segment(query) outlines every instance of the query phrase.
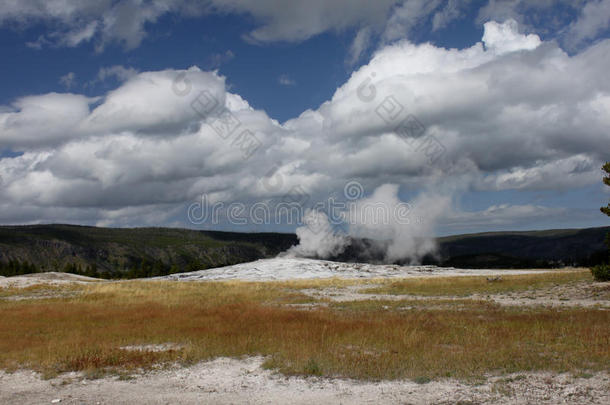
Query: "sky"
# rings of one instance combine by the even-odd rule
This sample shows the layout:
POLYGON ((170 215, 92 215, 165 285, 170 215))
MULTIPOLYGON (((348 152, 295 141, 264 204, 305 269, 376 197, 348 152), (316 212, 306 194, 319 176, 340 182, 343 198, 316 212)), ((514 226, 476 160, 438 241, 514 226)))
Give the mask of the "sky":
POLYGON ((242 231, 295 231, 314 210, 324 212, 324 226, 373 237, 404 232, 443 235, 470 232, 609 226, 610 222, 598 209, 607 204, 610 193, 602 183, 601 165, 610 158, 610 0, 334 0, 285 1, 277 0, 100 0, 93 3, 73 0, 0 0, 0 224, 66 223, 116 227, 163 226, 242 231), (393 217, 382 225, 362 213, 375 204, 382 204, 393 217), (277 210, 282 203, 296 204, 304 210, 296 220, 277 210), (339 206, 335 221, 330 210, 335 202, 339 206), (398 209, 407 210, 397 225, 398 209), (361 213, 365 224, 354 220, 361 213))

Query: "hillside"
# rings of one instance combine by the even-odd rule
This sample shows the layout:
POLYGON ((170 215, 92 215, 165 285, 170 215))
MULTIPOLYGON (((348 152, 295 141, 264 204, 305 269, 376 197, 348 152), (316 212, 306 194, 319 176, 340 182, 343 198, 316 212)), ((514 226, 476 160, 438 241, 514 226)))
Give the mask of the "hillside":
POLYGON ((165 228, 137 228, 131 229, 103 228, 67 225, 38 225, 34 226, 0 226, 0 274, 7 275, 37 271, 65 271, 103 277, 135 277, 154 276, 221 266, 255 260, 260 258, 274 256, 296 243, 296 236, 270 233, 247 234, 165 228))
MULTIPOLYGON (((109 278, 158 276, 235 264, 272 257, 298 243, 295 234, 263 233, 237 233, 166 228, 136 228, 132 229, 104 228, 68 225, 37 225, 33 226, 0 226, 0 275, 7 276, 42 271, 63 271, 92 276, 109 278)), ((605 260, 607 256, 604 239, 610 227, 600 228, 514 232, 501 232, 461 235, 439 238, 439 255, 425 258, 424 264, 469 268, 497 268, 560 267, 566 265, 585 266, 605 260)), ((382 242, 354 239, 344 253, 331 259, 341 261, 380 262, 383 258, 382 242)))
POLYGON ((447 266, 476 268, 485 267, 559 267, 564 265, 573 266, 586 266, 604 261, 607 257, 607 248, 604 242, 610 227, 552 230, 517 232, 496 232, 462 235, 439 238, 441 264, 447 266))

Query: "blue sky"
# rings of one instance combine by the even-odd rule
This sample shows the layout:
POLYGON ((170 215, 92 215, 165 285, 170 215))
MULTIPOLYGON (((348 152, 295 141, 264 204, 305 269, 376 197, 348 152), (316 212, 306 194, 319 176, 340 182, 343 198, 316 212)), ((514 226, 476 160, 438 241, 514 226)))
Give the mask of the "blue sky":
POLYGON ((149 35, 138 48, 127 51, 119 44, 110 44, 102 53, 95 52, 93 43, 73 48, 46 47, 40 50, 28 48, 25 44, 37 38, 44 31, 37 27, 20 33, 7 28, 2 29, 2 47, 9 62, 0 66, 0 73, 7 79, 1 95, 3 105, 25 95, 67 90, 58 80, 70 71, 75 73, 76 82, 69 90, 94 96, 113 87, 117 83, 109 82, 88 84, 96 80, 99 68, 118 65, 134 68, 140 71, 148 71, 195 66, 210 70, 217 69, 227 78, 232 90, 240 94, 256 107, 283 121, 296 116, 305 109, 317 106, 332 96, 335 89, 346 80, 350 72, 344 63, 349 39, 346 35, 322 34, 310 40, 296 44, 253 45, 242 41, 240 31, 234 28, 239 26, 247 33, 248 19, 237 16, 208 16, 198 19, 185 19, 176 24, 175 17, 167 16, 151 28, 149 35), (285 74, 299 86, 282 86, 278 79, 285 74))
MULTIPOLYGON (((68 0, 22 1, 0 0, 0 78, 0 160, 2 223, 66 222, 110 226, 169 226, 258 231, 272 230, 293 231, 300 223, 237 224, 227 222, 195 224, 187 216, 188 207, 205 195, 210 200, 241 204, 272 203, 300 189, 316 201, 343 194, 345 184, 355 180, 363 189, 363 200, 380 197, 387 203, 406 202, 425 219, 414 232, 442 234, 496 230, 603 226, 610 224, 598 211, 610 195, 602 186, 600 166, 610 155, 607 128, 610 91, 604 74, 610 64, 610 0, 571 1, 483 0, 430 1, 406 0, 311 2, 252 1, 106 0, 90 4, 68 0), (235 143, 217 137, 209 126, 216 117, 193 114, 190 103, 198 92, 210 90, 262 145, 253 156, 241 156, 235 143), (432 162, 414 147, 415 138, 402 143, 390 124, 379 119, 376 108, 390 95, 427 128, 422 138, 441 143, 442 159, 432 162), (197 90, 178 100, 168 83, 183 72, 197 90), (363 106, 357 89, 370 76, 379 94, 374 104, 363 106), (270 189, 260 186, 275 168, 284 188, 270 189), (434 201, 433 206, 421 213, 415 205, 434 201), (397 185, 394 193, 383 185, 397 185)), ((376 227, 365 223, 364 233, 376 227)))
MULTIPOLYGON (((356 64, 348 63, 350 45, 358 29, 352 26, 341 32, 326 31, 305 41, 287 43, 282 41, 265 44, 252 44, 243 40, 243 35, 257 26, 248 16, 211 14, 196 18, 180 17, 168 13, 147 29, 147 36, 137 48, 128 50, 120 43, 114 42, 106 46, 102 52, 95 52, 95 43, 91 42, 75 47, 59 47, 51 45, 37 49, 26 46, 50 30, 46 22, 37 22, 24 29, 15 30, 7 23, 1 30, 0 42, 7 62, 0 66, 0 73, 5 80, 0 103, 7 104, 19 97, 56 91, 61 92, 68 90, 94 96, 113 87, 116 83, 90 83, 95 80, 100 68, 118 65, 135 68, 139 71, 150 71, 171 68, 187 68, 194 65, 207 70, 217 69, 227 77, 231 89, 249 101, 253 107, 263 109, 271 116, 283 122, 298 115, 307 108, 315 108, 330 98, 337 88, 347 80, 352 71, 367 60, 374 48, 368 49, 356 64), (59 83, 59 79, 70 71, 75 73, 76 83, 69 89, 59 83), (295 85, 281 85, 278 79, 284 75, 294 81, 295 85)), ((431 32, 428 22, 414 30, 411 37, 416 42, 431 42, 440 46, 462 48, 470 46, 480 40, 483 30, 482 26, 474 22, 478 8, 470 6, 464 22, 456 21, 443 30, 431 32)))

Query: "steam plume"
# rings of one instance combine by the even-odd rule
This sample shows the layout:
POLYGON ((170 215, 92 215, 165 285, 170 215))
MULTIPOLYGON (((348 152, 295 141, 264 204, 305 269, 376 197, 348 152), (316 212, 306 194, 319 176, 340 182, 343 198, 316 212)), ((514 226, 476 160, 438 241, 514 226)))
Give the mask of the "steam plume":
MULTIPOLYGON (((419 263, 425 255, 435 253, 437 247, 434 237, 434 229, 439 218, 450 209, 450 197, 431 192, 423 192, 410 203, 406 203, 400 200, 398 195, 399 185, 387 184, 377 188, 370 197, 361 199, 349 204, 344 216, 349 236, 355 238, 364 238, 375 241, 375 249, 383 249, 385 262, 407 261, 413 264, 419 263)), ((350 243, 350 237, 334 233, 326 214, 318 211, 308 211, 305 220, 305 226, 299 227, 296 231, 300 244, 288 250, 290 254, 297 256, 328 258, 341 254, 350 243)))

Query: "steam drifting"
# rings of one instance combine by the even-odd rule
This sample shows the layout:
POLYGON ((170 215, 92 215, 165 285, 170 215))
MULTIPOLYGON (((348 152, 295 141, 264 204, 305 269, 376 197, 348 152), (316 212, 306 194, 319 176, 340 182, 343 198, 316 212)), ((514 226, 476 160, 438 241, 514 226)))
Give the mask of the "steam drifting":
MULTIPOLYGON (((437 247, 434 237, 434 229, 437 222, 450 208, 451 197, 431 192, 420 193, 411 203, 402 202, 398 195, 399 185, 386 184, 379 187, 368 197, 360 199, 349 204, 343 216, 343 223, 347 229, 347 235, 335 230, 324 212, 311 210, 307 212, 303 221, 305 225, 295 230, 300 244, 291 248, 287 253, 292 256, 303 257, 312 257, 325 259, 342 254, 355 238, 370 240, 369 244, 354 248, 362 250, 370 249, 383 252, 383 261, 387 263, 405 261, 414 264, 420 263, 423 257, 436 252, 437 247)), ((358 251, 358 256, 366 256, 368 252, 358 251)))
POLYGON ((349 238, 345 235, 335 232, 326 214, 322 212, 314 210, 307 210, 303 219, 305 225, 297 228, 296 233, 299 240, 299 245, 294 246, 288 250, 287 255, 297 257, 305 257, 328 258, 342 253, 349 243, 349 238))

